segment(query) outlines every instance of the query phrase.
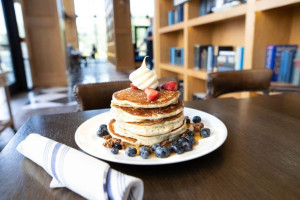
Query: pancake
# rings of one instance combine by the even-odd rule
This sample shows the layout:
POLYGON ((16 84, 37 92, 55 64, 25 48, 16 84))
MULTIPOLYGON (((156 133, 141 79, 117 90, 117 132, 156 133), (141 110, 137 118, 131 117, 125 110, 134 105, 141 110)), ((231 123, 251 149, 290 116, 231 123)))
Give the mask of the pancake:
POLYGON ((144 136, 152 136, 164 134, 170 132, 175 129, 181 126, 182 122, 185 118, 183 112, 180 113, 174 116, 168 118, 155 121, 148 121, 136 123, 132 122, 128 122, 116 121, 114 125, 116 132, 121 132, 125 134, 129 134, 133 133, 134 134, 144 136))
POLYGON ((184 108, 183 103, 180 99, 177 104, 171 105, 165 107, 159 108, 152 108, 146 109, 127 107, 122 107, 115 105, 111 105, 111 112, 112 112, 115 119, 120 121, 127 122, 141 122, 147 120, 157 120, 174 116, 178 114, 183 111, 184 108))
POLYGON ((159 93, 159 97, 153 101, 148 102, 146 93, 143 90, 128 88, 114 93, 113 96, 111 104, 114 105, 123 107, 144 108, 158 108, 165 107, 172 104, 176 104, 180 95, 180 91, 175 91, 161 90, 159 93))
POLYGON ((112 137, 119 139, 130 144, 137 145, 152 145, 156 143, 160 143, 164 141, 170 141, 174 140, 179 137, 179 135, 185 132, 186 130, 186 124, 185 120, 182 121, 181 126, 176 129, 172 130, 172 131, 165 134, 153 136, 144 136, 132 134, 130 135, 122 135, 125 133, 119 133, 116 131, 114 126, 116 121, 114 119, 112 120, 111 120, 108 126, 109 133, 110 133, 112 137))

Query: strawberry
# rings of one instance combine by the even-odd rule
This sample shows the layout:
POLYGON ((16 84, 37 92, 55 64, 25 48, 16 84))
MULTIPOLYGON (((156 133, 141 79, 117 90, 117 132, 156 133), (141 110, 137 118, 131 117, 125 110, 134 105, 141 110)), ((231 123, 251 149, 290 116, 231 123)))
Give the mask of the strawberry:
POLYGON ((166 90, 173 91, 179 90, 178 89, 178 85, 176 81, 169 81, 171 82, 167 82, 162 85, 162 88, 166 90))
POLYGON ((147 96, 147 100, 150 101, 152 101, 158 98, 159 94, 160 93, 156 90, 149 88, 147 88, 143 91, 145 92, 147 96))
POLYGON ((130 86, 130 87, 134 89, 139 89, 131 83, 130 86))

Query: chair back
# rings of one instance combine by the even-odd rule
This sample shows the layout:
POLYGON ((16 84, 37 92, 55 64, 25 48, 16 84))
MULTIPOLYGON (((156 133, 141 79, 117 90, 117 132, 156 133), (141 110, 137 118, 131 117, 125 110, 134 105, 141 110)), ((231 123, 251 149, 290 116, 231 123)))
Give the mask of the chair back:
POLYGON ((120 81, 104 82, 100 83, 82 84, 78 84, 74 86, 74 92, 78 105, 78 109, 81 111, 96 109, 109 108, 111 103, 112 96, 114 92, 130 87, 130 83, 132 83, 128 80, 124 80, 126 81, 120 81))
POLYGON ((221 72, 217 72, 209 73, 207 77, 207 98, 215 98, 221 95, 234 92, 251 91, 262 91, 267 94, 269 88, 272 75, 272 70, 268 69, 254 69, 252 70, 231 71, 221 72))

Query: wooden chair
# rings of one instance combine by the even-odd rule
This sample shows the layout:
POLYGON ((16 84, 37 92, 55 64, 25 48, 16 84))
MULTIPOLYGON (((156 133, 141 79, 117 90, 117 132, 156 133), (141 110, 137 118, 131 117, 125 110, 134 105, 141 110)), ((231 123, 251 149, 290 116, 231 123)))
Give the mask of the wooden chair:
POLYGON ((263 94, 268 94, 272 75, 272 70, 268 69, 255 69, 253 70, 229 71, 223 72, 219 72, 209 73, 207 77, 207 92, 206 99, 215 98, 221 95, 234 92, 251 91, 261 91, 265 93, 263 94))
POLYGON ((130 87, 130 83, 129 79, 128 81, 120 81, 106 82, 100 83, 82 84, 78 84, 74 86, 74 92, 76 100, 78 104, 78 110, 81 111, 96 109, 109 108, 111 103, 112 95, 114 92, 130 87))
MULTIPOLYGON (((73 90, 76 100, 78 104, 78 110, 81 111, 90 110, 95 109, 110 108, 111 101, 113 93, 120 90, 130 87, 130 85, 131 81, 127 80, 123 80, 125 81, 116 81, 99 83, 83 84, 79 84, 75 85, 73 90)), ((170 81, 176 81, 178 84, 178 79, 174 78, 163 78, 158 80, 161 85, 165 82, 170 81)))

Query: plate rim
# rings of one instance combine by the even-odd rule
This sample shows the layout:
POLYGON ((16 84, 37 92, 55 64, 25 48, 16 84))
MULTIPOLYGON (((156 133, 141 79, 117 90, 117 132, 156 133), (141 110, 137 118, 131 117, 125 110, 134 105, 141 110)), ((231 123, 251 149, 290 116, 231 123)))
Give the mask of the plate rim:
MULTIPOLYGON (((74 135, 75 142, 80 149, 85 153, 86 153, 103 161, 105 161, 122 164, 131 165, 147 166, 156 165, 164 165, 178 163, 184 162, 198 158, 202 157, 210 153, 211 153, 222 146, 226 140, 228 136, 228 131, 226 125, 220 119, 215 116, 211 114, 197 109, 186 107, 184 107, 184 111, 197 112, 205 113, 211 117, 215 118, 215 120, 218 120, 221 125, 224 129, 222 140, 218 141, 219 142, 207 151, 203 153, 199 154, 194 154, 184 157, 181 159, 171 160, 167 161, 168 158, 157 158, 155 157, 156 161, 157 161, 157 159, 164 161, 163 162, 149 162, 150 159, 145 159, 143 163, 136 161, 120 159, 117 159, 114 157, 118 155, 111 156, 111 158, 104 158, 94 154, 92 151, 90 151, 83 146, 79 141, 78 143, 78 138, 80 134, 80 127, 84 124, 88 123, 91 120, 97 117, 99 117, 99 115, 107 114, 111 111, 104 112, 94 116, 88 119, 82 123, 77 128, 74 135)), ((183 153, 178 156, 182 156, 186 153, 183 153)), ((194 151, 195 149, 191 150, 194 151)))

